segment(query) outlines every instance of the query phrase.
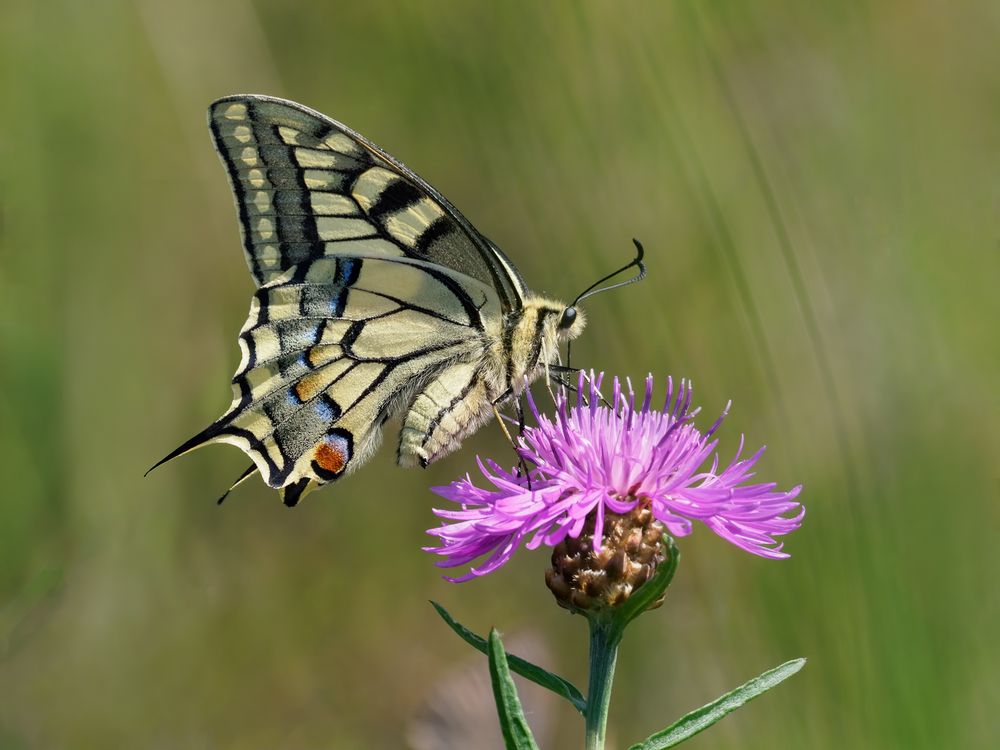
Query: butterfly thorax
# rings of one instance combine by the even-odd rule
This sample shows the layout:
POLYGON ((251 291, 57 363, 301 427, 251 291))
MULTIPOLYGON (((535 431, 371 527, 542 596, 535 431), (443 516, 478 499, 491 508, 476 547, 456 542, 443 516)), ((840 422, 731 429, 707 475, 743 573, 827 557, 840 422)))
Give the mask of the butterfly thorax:
POLYGON ((498 368, 502 368, 502 385, 500 392, 521 393, 526 382, 532 382, 544 373, 546 366, 558 362, 558 344, 577 338, 581 334, 585 325, 585 317, 577 310, 567 326, 564 314, 569 308, 563 303, 540 296, 532 295, 525 300, 521 309, 509 313, 505 316, 501 334, 492 346, 492 353, 498 368))

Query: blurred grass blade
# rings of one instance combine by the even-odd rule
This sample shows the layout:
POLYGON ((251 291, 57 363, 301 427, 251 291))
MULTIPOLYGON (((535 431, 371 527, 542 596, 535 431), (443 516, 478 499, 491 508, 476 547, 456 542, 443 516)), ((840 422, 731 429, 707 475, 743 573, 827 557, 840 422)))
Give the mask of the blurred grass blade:
POLYGON ((808 286, 779 203, 777 192, 764 165, 764 160, 752 137, 749 125, 720 59, 706 33, 699 9, 692 6, 690 10, 694 29, 700 39, 710 65, 738 132, 778 241, 784 264, 788 271, 797 304, 802 314, 830 408, 831 424, 834 430, 848 486, 853 489, 860 486, 849 445, 848 430, 843 420, 845 412, 835 378, 835 370, 823 340, 820 324, 808 286))
POLYGON ((807 660, 799 658, 785 663, 754 678, 733 691, 706 705, 686 715, 666 729, 651 736, 641 743, 632 746, 628 750, 661 750, 672 747, 702 731, 751 700, 777 685, 800 670, 807 660))
POLYGON ((497 630, 492 627, 489 637, 489 663, 492 686, 502 733, 507 750, 538 750, 530 729, 525 718, 508 666, 507 658, 497 630))
MULTIPOLYGON (((513 655, 507 655, 507 661, 512 671, 568 700, 582 715, 586 709, 586 701, 579 689, 567 680, 525 660, 513 655)), ((455 621, 445 609, 437 603, 432 601, 431 603, 438 613, 457 635, 482 653, 489 655, 489 649, 487 641, 455 621)))
POLYGON ((661 596, 673 579, 680 557, 680 553, 671 537, 665 537, 665 543, 667 547, 667 560, 658 567, 652 578, 647 581, 634 591, 625 603, 618 607, 615 613, 615 628, 619 633, 634 619, 644 612, 648 606, 661 596))

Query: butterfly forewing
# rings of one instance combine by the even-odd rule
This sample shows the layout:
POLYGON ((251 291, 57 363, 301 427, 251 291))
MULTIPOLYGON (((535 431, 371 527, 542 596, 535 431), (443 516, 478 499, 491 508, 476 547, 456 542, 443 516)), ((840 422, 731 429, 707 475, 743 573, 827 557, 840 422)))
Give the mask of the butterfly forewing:
POLYGON ((527 290, 512 264, 445 199, 416 174, 351 129, 301 105, 264 97, 229 97, 213 103, 209 114, 210 126, 235 194, 248 264, 257 284, 263 284, 303 261, 343 253, 363 252, 405 256, 450 268, 493 287, 505 309, 518 309, 527 290))

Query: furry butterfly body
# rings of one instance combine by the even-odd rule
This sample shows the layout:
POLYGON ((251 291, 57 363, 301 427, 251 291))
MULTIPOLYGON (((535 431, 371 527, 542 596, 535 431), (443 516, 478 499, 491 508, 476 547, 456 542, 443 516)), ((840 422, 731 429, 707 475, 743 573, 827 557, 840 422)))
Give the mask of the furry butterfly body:
POLYGON ((558 360, 558 344, 579 336, 585 323, 581 311, 530 292, 513 264, 435 189, 377 146, 345 126, 296 103, 260 96, 233 96, 212 104, 208 121, 235 196, 247 264, 258 287, 239 338, 242 359, 233 380, 233 400, 226 413, 159 463, 215 441, 237 445, 254 461, 240 481, 257 471, 292 506, 308 491, 358 469, 378 447, 386 419, 403 415, 396 457, 402 466, 425 465, 451 452, 493 415, 494 406, 514 397, 558 360))

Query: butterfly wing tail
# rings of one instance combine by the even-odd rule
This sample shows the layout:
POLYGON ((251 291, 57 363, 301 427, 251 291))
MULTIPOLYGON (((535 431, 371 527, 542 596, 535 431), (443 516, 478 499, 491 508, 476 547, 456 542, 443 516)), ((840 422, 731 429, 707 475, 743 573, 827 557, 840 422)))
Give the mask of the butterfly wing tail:
POLYGON ((251 476, 259 471, 259 468, 253 462, 232 484, 220 497, 217 501, 217 505, 221 505, 232 491, 232 490, 245 481, 251 476))
POLYGON ((148 476, 153 470, 177 457, 184 455, 208 444, 220 437, 221 429, 220 423, 216 422, 186 441, 154 464, 145 472, 144 476, 148 476))

